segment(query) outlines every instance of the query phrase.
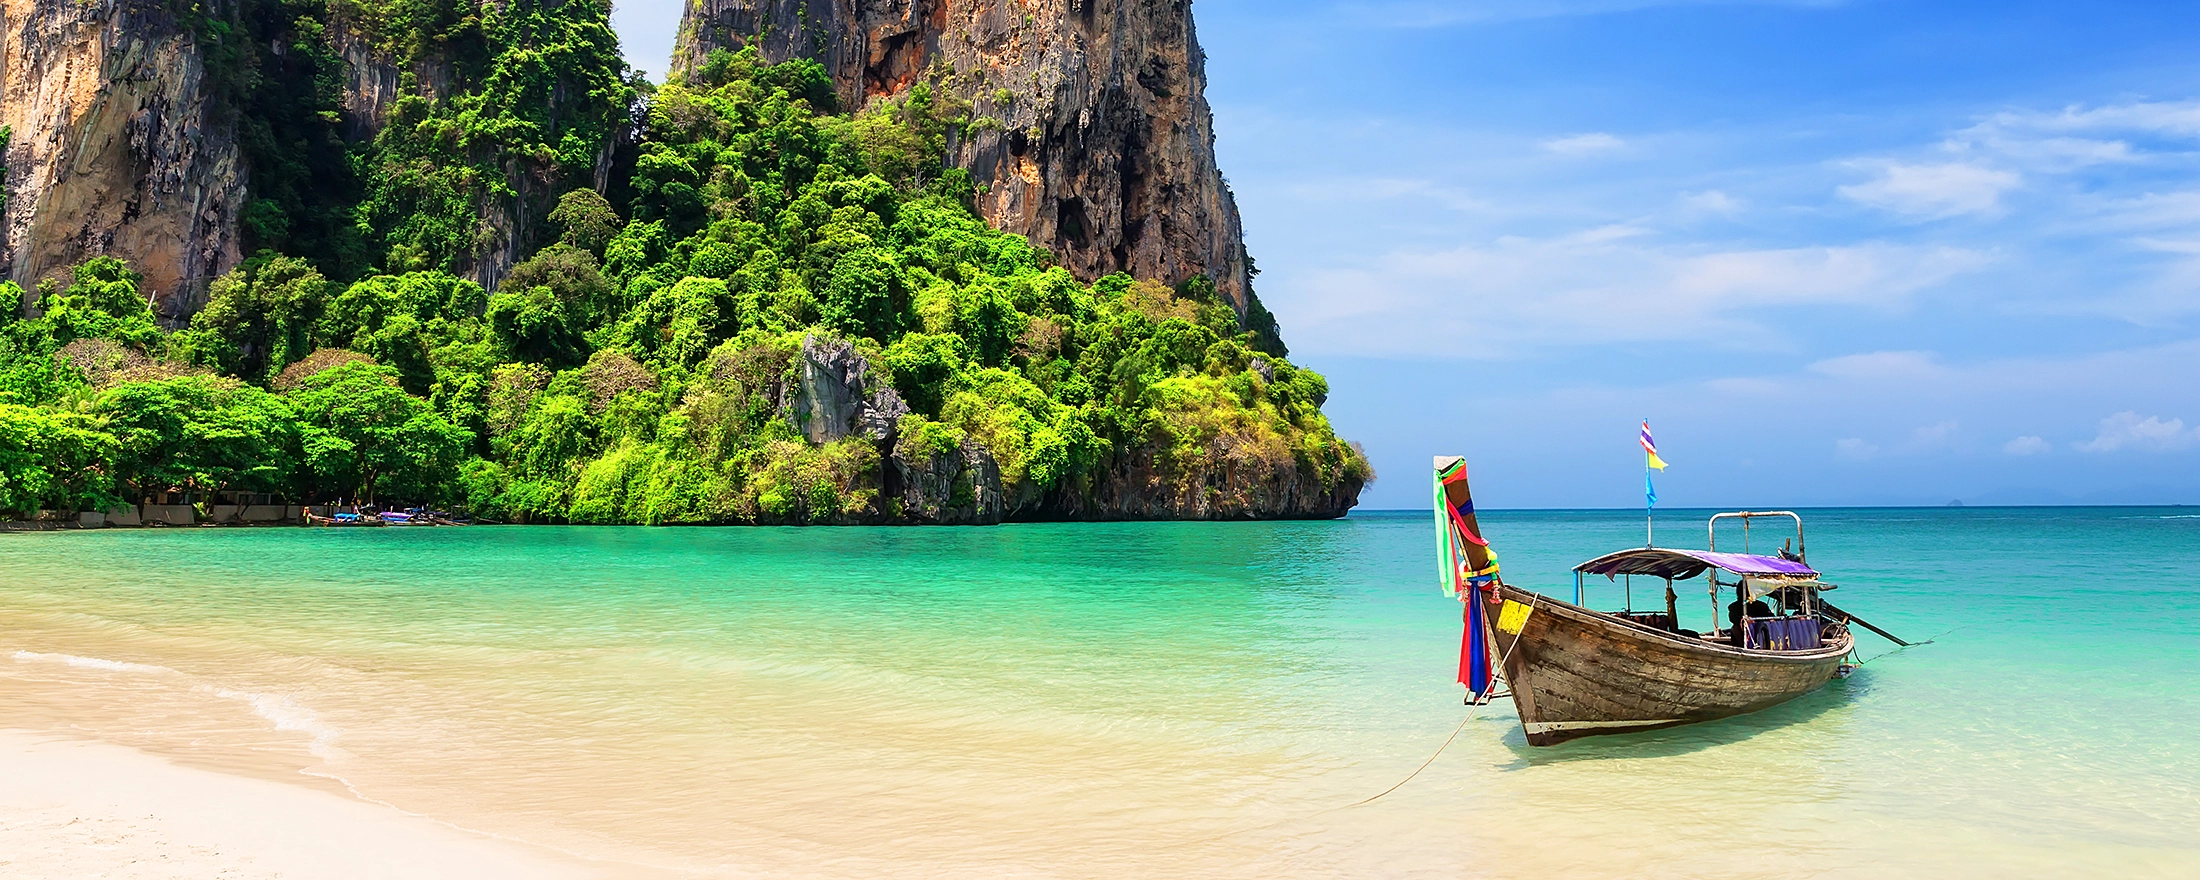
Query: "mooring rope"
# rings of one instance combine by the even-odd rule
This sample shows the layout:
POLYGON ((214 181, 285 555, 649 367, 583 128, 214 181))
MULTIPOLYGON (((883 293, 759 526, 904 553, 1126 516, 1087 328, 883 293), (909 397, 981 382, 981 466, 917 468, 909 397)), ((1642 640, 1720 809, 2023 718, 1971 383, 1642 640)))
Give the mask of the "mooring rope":
MULTIPOLYGON (((1472 703, 1469 711, 1459 724, 1427 760, 1404 778, 1389 788, 1364 800, 1335 809, 1343 809, 1365 805, 1392 793, 1414 779, 1441 755, 1463 730, 1465 725, 1475 717, 1481 707, 1493 701, 1486 695, 1482 700, 1472 703)), ((1512 642, 1501 654, 1499 668, 1504 670, 1511 654, 1524 634, 1526 626, 1524 617, 1521 630, 1515 633, 1512 642)), ((1531 593, 1529 617, 1539 606, 1540 595, 1531 593)), ((1517 688, 1518 684, 1508 681, 1509 686, 1517 688)))
POLYGON ((1939 639, 1968 626, 1967 624, 1952 628, 1926 640, 1905 645, 1866 659, 1859 657, 1856 665, 1860 668, 1870 662, 1902 653, 1912 648, 1933 644, 1939 639))
MULTIPOLYGON (((1472 703, 1467 714, 1438 748, 1426 761, 1403 779, 1384 791, 1358 802, 1328 808, 1299 817, 1281 820, 1263 825, 1232 831, 1167 846, 1171 848, 1213 842, 1237 835, 1281 827, 1332 813, 1365 805, 1396 791, 1416 777, 1437 759, 1476 715, 1481 707, 1492 701, 1488 696, 1482 700, 1472 703)), ((1503 668, 1524 634, 1525 619, 1521 631, 1515 634, 1511 644, 1500 654, 1499 670, 1503 668)), ((1540 595, 1531 593, 1529 616, 1539 607, 1540 595)))

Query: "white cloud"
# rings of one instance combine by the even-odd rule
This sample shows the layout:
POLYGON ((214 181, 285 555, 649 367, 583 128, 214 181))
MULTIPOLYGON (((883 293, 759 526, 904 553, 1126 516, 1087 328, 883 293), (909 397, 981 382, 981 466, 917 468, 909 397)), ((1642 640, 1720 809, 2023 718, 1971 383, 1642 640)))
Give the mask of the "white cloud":
MULTIPOLYGON (((2100 421, 2100 437, 2084 443, 2052 443, 2029 432, 2042 420, 2062 423, 2098 419, 2097 400, 2105 387, 2156 412, 2174 412, 2200 399, 2186 378, 2200 371, 2200 337, 2166 345, 2087 354, 1952 360, 1922 352, 1877 352, 1821 361, 1796 371, 1730 377, 1671 387, 1663 400, 1702 401, 1710 414, 1803 402, 1825 422, 1804 435, 1831 445, 1841 459, 1962 468, 1960 461, 2000 450, 1989 458, 2009 467, 2013 459, 2075 448, 2093 452, 2147 449, 2169 451, 2200 448, 2200 432, 2181 420, 2126 411, 2100 421), (2013 439, 1979 448, 1974 441, 1981 434, 2013 439)), ((2179 475, 2147 474, 2142 481, 2190 482, 2179 475)), ((1613 408, 1629 411, 1651 405, 1631 397, 1613 408)))
POLYGON ((1913 351, 1883 351, 1838 357, 1815 362, 1807 368, 1812 372, 1839 378, 1874 380, 1911 380, 1940 375, 1943 371, 1933 353, 1913 351))
POLYGON ((1295 182, 1288 186, 1289 193, 1309 203, 1331 205, 1341 202, 1371 204, 1418 201, 1437 205, 1453 211, 1466 212, 1488 212, 1496 206, 1463 188, 1425 179, 1385 177, 1339 177, 1295 182))
POLYGON ((1880 168, 1880 178, 1868 182, 1838 187, 1837 191, 1841 196, 1866 205, 1920 219, 1940 219, 1969 214, 1993 215, 2001 212, 2000 198, 2003 193, 2018 186, 2022 182, 2018 174, 1961 162, 1937 164, 1906 165, 1889 163, 1880 168))
POLYGON ((2200 223, 2200 190, 2187 189, 2164 192, 2149 192, 2135 196, 2104 199, 2093 204, 2095 212, 2112 222, 2117 231, 2136 230, 2140 231, 2189 228, 2200 223))
POLYGON ((2133 161, 2139 157, 2132 145, 2125 141, 2062 137, 2028 138, 1997 132, 1981 139, 1952 139, 1941 146, 1950 152, 1960 154, 1990 154, 2004 163, 2046 173, 2061 173, 2095 165, 2133 161))
POLYGON ((2184 448, 2200 438, 2186 431, 2183 421, 2175 418, 2165 421, 2156 416, 2149 416, 2142 420, 2136 412, 2124 411, 2102 419, 2096 439, 2076 444, 2075 449, 2087 452, 2112 452, 2127 448, 2151 451, 2169 451, 2184 448))
POLYGON ((2115 133, 2146 134, 2160 137, 2200 139, 2200 101, 2173 101, 2169 102, 2139 102, 2105 105, 2089 108, 2073 105, 2056 112, 2010 111, 1990 115, 1964 134, 1974 139, 1990 140, 2032 133, 2115 133))
POLYGON ((1630 239, 1639 238, 1650 234, 1651 230, 1638 226, 1626 224, 1609 224, 1585 230, 1567 237, 1572 242, 1588 245, 1598 245, 1630 239))
MULTIPOLYGON (((1953 448, 1959 427, 1956 421, 1945 421, 1914 429, 1906 439, 1892 450, 1892 454, 1907 456, 1953 448)), ((1881 446, 1861 438, 1851 437, 1835 440, 1835 454, 1842 459, 1860 461, 1878 457, 1883 450, 1881 446)))
POLYGON ((1879 452, 1880 447, 1859 438, 1845 438, 1836 441, 1835 445, 1836 453, 1843 458, 1853 460, 1863 460, 1871 458, 1879 452))
POLYGON ((1760 377, 1727 377, 1710 380, 1703 384, 1706 389, 1718 394, 1741 397, 1776 398, 1787 394, 1790 389, 1789 384, 1775 379, 1760 377))
POLYGON ((2192 184, 2200 159, 2200 100, 2071 106, 2053 110, 2010 110, 1981 115, 1936 141, 1893 156, 1859 157, 1838 164, 1871 177, 1832 188, 1841 198, 1915 222, 1961 217, 2021 216, 1996 227, 1995 241, 2029 240, 2025 262, 2076 277, 2052 289, 2012 290, 2000 302, 2011 313, 2103 316, 2148 327, 2176 326, 2200 310, 2200 188, 2192 184))
POLYGON ((1546 151, 1563 156, 1578 157, 1617 152, 1627 148, 1627 141, 1608 133, 1597 132, 1575 135, 1546 141, 1541 145, 1546 151))
POLYGON ((1684 212, 1695 214, 1711 214, 1729 216, 1740 214, 1746 209, 1747 203, 1743 200, 1716 189, 1697 193, 1684 193, 1680 199, 1680 204, 1684 212))
POLYGON ((2187 377, 2200 370, 2200 337, 2163 345, 2074 355, 1991 358, 1948 363, 1930 352, 1876 352, 1817 361, 1798 374, 1764 374, 1724 377, 1694 388, 1787 399, 1842 400, 1857 406, 1894 412, 1893 401, 1909 399, 1911 418, 1920 414, 1920 407, 1946 408, 1957 403, 2002 412, 2015 412, 2029 396, 2075 401, 2109 387, 2172 407, 2194 397, 2187 377))
POLYGON ((1943 421, 1932 425, 1920 427, 1914 430, 1901 450, 1906 453, 1914 454, 1954 447, 1959 424, 1954 421, 1943 421))
MULTIPOLYGON (((1935 375, 1909 382, 1860 381, 1749 358, 1712 358, 1711 363, 1758 364, 1767 372, 1716 379, 1661 378, 1662 370, 1611 370, 1541 388, 1524 385, 1521 372, 1478 364, 1357 365, 1342 371, 1359 387, 1414 389, 1343 417, 1349 432, 1396 411, 1396 402, 1418 395, 1465 395, 1475 406, 1416 414, 1415 428, 1367 445, 1396 469, 1418 464, 1419 438, 1501 423, 1536 427, 1513 437, 1505 454, 1543 469, 1537 479, 1555 481, 1588 465, 1598 474, 1591 485, 1629 486, 1625 460, 1611 458, 1611 443, 1631 442, 1634 414, 1650 414, 1663 448, 1689 466, 1658 486, 1679 500, 1694 487, 1724 485, 1733 504, 1936 503, 1991 494, 2001 503, 2055 503, 2120 485, 2164 487, 2159 500, 2193 503, 2200 495, 2191 477, 2164 456, 2009 455, 2005 440, 2041 431, 2033 425, 2091 423, 2098 419, 2102 388, 2111 388, 2140 412, 2189 413, 2200 397, 2188 377, 2200 373, 2200 337, 2165 345, 2081 354, 2030 352, 2020 357, 1968 357, 1953 351, 1939 356, 1935 375), (1788 415, 1774 431, 1734 431, 1737 413, 1788 415), (1903 445, 1924 435, 1952 441, 1946 450, 1910 453, 1903 445), (1931 430, 1959 418, 1959 427, 1945 432, 1931 430), (2037 494, 2004 494, 2008 486, 2037 494)), ((1593 504, 1626 503, 1617 489, 1593 504)), ((2067 452, 2070 445, 2058 438, 2049 453, 2067 452)), ((2197 441, 2181 455, 2200 454, 2197 441)), ((1397 492, 1398 507, 1413 499, 1397 492)))
POLYGON ((2051 174, 2064 173, 2095 165, 2135 161, 2139 153, 2127 140, 2070 136, 2039 124, 2040 115, 2003 113, 1992 116, 1951 136, 1938 145, 1943 152, 1965 159, 1990 159, 1998 164, 2051 174))
POLYGON ((2081 232, 2098 235, 2111 250, 2103 261, 2110 267, 2131 269, 2131 276, 2064 298, 2025 304, 2025 311, 2043 314, 2103 316, 2145 327, 2172 328, 2182 325, 2187 317, 2200 313, 2200 191, 2180 191, 2113 200, 2093 199, 2074 205, 2069 212, 2072 224, 2083 224, 2081 232))
POLYGON ((1787 345, 1784 332, 1759 322, 1759 311, 1777 307, 1818 306, 1896 310, 1905 307, 1918 292, 1988 264, 1993 255, 1959 249, 1881 244, 1693 253, 1681 247, 1656 245, 1643 227, 1613 224, 1551 239, 1507 237, 1486 245, 1387 254, 1361 267, 1297 272, 1262 292, 1294 305, 1294 321, 1321 330, 1292 337, 1295 346, 1311 352, 1387 356, 1492 357, 1540 347, 1656 340, 1710 340, 1726 348, 1765 349, 1787 345))
POLYGON ((1970 160, 1989 159, 2001 166, 2052 174, 2065 173, 2097 165, 2146 161, 2168 150, 2188 149, 2193 145, 2172 143, 2200 139, 2200 102, 2140 102, 2087 108, 2074 106, 2057 111, 2005 111, 1984 116, 1974 124, 1951 135, 1938 146, 1945 153, 1970 160))
POLYGON ((2047 453, 2052 449, 2051 444, 2038 436, 2027 435, 2017 437, 2004 444, 2003 451, 2008 455, 2021 457, 2047 453))

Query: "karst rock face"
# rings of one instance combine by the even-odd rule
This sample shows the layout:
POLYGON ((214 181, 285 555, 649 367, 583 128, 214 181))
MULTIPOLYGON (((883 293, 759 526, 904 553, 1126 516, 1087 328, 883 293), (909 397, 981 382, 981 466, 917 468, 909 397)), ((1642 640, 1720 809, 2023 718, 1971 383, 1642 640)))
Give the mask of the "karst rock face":
POLYGON ((673 63, 675 71, 694 68, 713 50, 756 44, 768 61, 813 57, 832 73, 844 104, 851 109, 901 94, 925 80, 970 102, 977 123, 950 145, 951 159, 984 187, 977 205, 989 222, 1052 249, 1066 268, 1088 280, 1117 271, 1172 283, 1205 274, 1243 315, 1248 305, 1249 287, 1239 212, 1214 158, 1212 114, 1204 96, 1204 56, 1197 42, 1188 0, 689 0, 673 63))
MULTIPOLYGON (((166 323, 180 324, 203 305, 211 281, 239 264, 244 241, 241 216, 248 198, 249 168, 238 138, 237 118, 252 108, 222 107, 205 64, 207 46, 166 0, 0 0, 0 123, 11 130, 4 149, 5 202, 0 214, 0 275, 30 289, 48 278, 65 284, 71 267, 93 256, 114 256, 144 275, 143 288, 166 323)), ((327 22, 333 52, 342 60, 342 134, 356 142, 371 141, 401 92, 401 74, 414 73, 422 96, 442 97, 450 88, 450 63, 436 55, 407 69, 376 52, 339 10, 327 22)), ((513 160, 505 167, 509 195, 482 205, 480 247, 457 266, 459 273, 492 288, 540 237, 541 220, 555 203, 557 186, 541 163, 513 160)), ((605 145, 597 176, 600 189, 609 173, 610 144, 605 145)))
MULTIPOLYGON (((387 124, 390 110, 409 93, 434 101, 442 101, 452 93, 455 63, 444 50, 425 52, 419 60, 408 65, 375 48, 363 25, 348 18, 340 5, 331 14, 328 32, 332 51, 342 60, 342 131, 348 140, 360 143, 371 142, 387 124), (404 76, 409 73, 416 80, 410 93, 404 88, 404 76)), ((546 163, 508 157, 502 164, 506 192, 479 205, 479 237, 472 252, 461 256, 453 267, 455 273, 494 291, 511 268, 542 243, 542 229, 559 193, 553 170, 546 163)), ((594 184, 599 191, 607 187, 611 144, 604 144, 594 184)))
POLYGON ((0 272, 28 289, 45 279, 65 279, 71 266, 93 256, 115 255, 145 276, 144 287, 159 313, 174 321, 199 307, 210 280, 239 262, 239 214, 245 198, 246 176, 234 130, 214 112, 199 45, 164 2, 157 0, 0 0, 0 122, 12 131, 5 148, 6 190, 0 272))
POLYGON ((911 411, 900 395, 851 343, 805 335, 796 366, 798 378, 789 410, 790 424, 812 444, 826 444, 862 434, 875 442, 891 439, 899 420, 911 411))

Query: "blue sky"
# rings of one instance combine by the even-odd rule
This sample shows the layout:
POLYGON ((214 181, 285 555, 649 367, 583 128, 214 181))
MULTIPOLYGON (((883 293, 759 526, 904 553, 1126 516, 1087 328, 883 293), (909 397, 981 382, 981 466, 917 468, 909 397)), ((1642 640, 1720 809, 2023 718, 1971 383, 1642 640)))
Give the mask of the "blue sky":
MULTIPOLYGON (((1426 506, 1426 462, 1437 452, 1468 455, 1484 505, 1505 507, 1632 506, 1642 500, 1635 423, 1649 417, 1671 468, 1658 482, 1664 506, 2200 501, 2200 5, 2105 3, 1762 2, 1754 3, 1199 0, 1194 7, 1205 48, 1222 165, 1239 198, 1264 300, 1279 317, 1296 359, 1330 376, 1330 414, 1342 434, 1364 443, 1381 476, 1363 507, 1426 506)), ((637 66, 661 72, 679 5, 626 4, 615 17, 637 66)))

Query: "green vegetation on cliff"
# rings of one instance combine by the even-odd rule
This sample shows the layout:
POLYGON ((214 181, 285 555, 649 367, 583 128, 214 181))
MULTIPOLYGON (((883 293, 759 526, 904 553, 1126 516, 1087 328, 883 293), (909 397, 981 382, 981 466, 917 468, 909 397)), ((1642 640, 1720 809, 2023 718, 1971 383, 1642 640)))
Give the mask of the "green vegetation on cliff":
POLYGON ((941 158, 969 112, 920 85, 895 104, 840 114, 823 68, 719 52, 690 77, 656 88, 624 72, 603 6, 580 2, 470 6, 341 0, 336 5, 247 3, 235 54, 224 66, 254 148, 254 192, 244 220, 259 252, 213 285, 208 304, 182 329, 159 328, 129 267, 106 257, 83 263, 68 282, 0 292, 31 315, 0 328, 0 513, 104 508, 155 493, 267 493, 302 501, 423 502, 513 521, 624 523, 982 521, 992 517, 1315 514, 1339 512, 1370 474, 1360 453, 1337 438, 1319 409, 1328 392, 1321 377, 1265 352, 1204 277, 1170 285, 1118 275, 1082 284, 1024 238, 992 230, 972 212, 970 179, 941 158), (372 140, 341 135, 339 28, 402 72, 400 93, 372 140), (467 278, 501 246, 515 259, 492 291, 467 278))

